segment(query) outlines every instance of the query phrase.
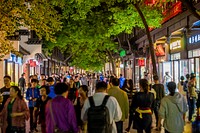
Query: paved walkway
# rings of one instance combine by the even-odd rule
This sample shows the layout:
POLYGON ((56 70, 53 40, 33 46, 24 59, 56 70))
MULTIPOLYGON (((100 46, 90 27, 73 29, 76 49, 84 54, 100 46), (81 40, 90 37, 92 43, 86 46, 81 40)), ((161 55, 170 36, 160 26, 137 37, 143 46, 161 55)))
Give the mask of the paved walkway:
MULTIPOLYGON (((191 126, 191 124, 190 123, 186 123, 185 128, 185 129, 184 133, 192 133, 191 126)), ((152 133, 164 133, 164 128, 162 128, 162 131, 156 131, 155 128, 153 128, 152 133)), ((124 130, 125 130, 128 124, 128 119, 126 122, 125 120, 124 126, 124 130)), ((131 129, 130 133, 137 133, 137 131, 132 129, 131 129)), ((155 125, 152 126, 155 127, 155 125)))
MULTIPOLYGON (((191 123, 186 123, 185 128, 185 129, 184 133, 192 133, 191 128, 191 123)), ((156 131, 155 128, 153 128, 152 133, 164 133, 164 129, 161 130, 163 131, 156 131)), ((127 126, 128 124, 128 120, 124 122, 124 130, 125 130, 127 126)), ((130 133, 137 133, 137 131, 132 129, 131 129, 130 133)), ((37 130, 38 128, 39 132, 34 132, 37 133, 41 133, 40 129, 40 125, 39 124, 37 130)), ((29 133, 29 127, 27 124, 27 132, 25 133, 29 133)), ((154 125, 153 125, 154 127, 156 126, 154 125)), ((123 132, 126 133, 125 131, 123 132)))

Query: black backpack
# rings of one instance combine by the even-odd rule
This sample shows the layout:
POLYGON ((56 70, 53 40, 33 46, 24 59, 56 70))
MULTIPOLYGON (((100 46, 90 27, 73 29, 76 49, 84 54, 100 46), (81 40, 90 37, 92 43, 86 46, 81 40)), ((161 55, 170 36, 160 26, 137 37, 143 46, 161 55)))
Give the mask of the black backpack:
POLYGON ((95 106, 95 104, 93 98, 94 97, 89 97, 90 106, 91 106, 88 110, 88 114, 87 112, 88 118, 88 133, 112 133, 112 124, 110 124, 110 117, 108 107, 107 109, 106 104, 109 98, 109 95, 106 95, 104 98, 104 99, 101 105, 99 106, 95 106))

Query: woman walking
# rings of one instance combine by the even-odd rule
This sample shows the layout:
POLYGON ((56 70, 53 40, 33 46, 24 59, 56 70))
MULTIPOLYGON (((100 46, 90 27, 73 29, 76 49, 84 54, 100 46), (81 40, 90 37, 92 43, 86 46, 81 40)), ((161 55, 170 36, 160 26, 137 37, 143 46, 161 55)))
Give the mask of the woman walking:
POLYGON ((25 133, 25 120, 28 120, 29 118, 29 111, 25 101, 24 100, 21 94, 21 93, 20 89, 16 86, 12 86, 10 90, 10 98, 7 100, 5 105, 0 115, 2 117, 3 123, 3 133, 25 133))
POLYGON ((131 107, 132 113, 136 114, 132 117, 134 117, 134 122, 133 127, 138 130, 136 131, 139 133, 143 133, 143 131, 144 129, 146 133, 151 133, 152 115, 152 104, 154 100, 154 94, 149 92, 149 88, 148 81, 145 79, 141 79, 139 82, 140 92, 136 93, 133 97, 131 107))
POLYGON ((44 85, 40 87, 40 93, 41 97, 37 99, 36 104, 35 108, 34 106, 34 118, 33 116, 35 125, 37 122, 35 118, 36 118, 35 115, 36 116, 38 111, 36 110, 39 110, 39 124, 41 124, 41 127, 42 133, 46 133, 46 129, 45 118, 45 109, 47 102, 51 99, 48 95, 50 92, 49 86, 46 86, 44 85))
POLYGON ((82 131, 82 133, 87 133, 87 123, 84 123, 81 119, 81 111, 85 101, 88 97, 88 91, 89 91, 87 86, 85 85, 81 85, 79 91, 80 97, 78 97, 76 101, 77 101, 75 105, 77 119, 78 125, 82 131))
POLYGON ((77 123, 76 116, 73 104, 72 103, 69 99, 66 99, 67 94, 69 89, 69 87, 67 84, 63 83, 57 83, 55 87, 55 93, 57 96, 53 99, 48 102, 46 106, 46 112, 45 110, 46 118, 46 132, 49 133, 54 133, 56 129, 60 130, 62 132, 69 132, 78 133, 78 128, 77 123))

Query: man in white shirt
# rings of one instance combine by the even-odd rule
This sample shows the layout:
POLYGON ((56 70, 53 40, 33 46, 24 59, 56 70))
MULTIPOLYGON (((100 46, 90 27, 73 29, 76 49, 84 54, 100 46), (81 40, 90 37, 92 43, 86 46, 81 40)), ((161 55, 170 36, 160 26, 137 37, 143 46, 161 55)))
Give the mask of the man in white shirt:
MULTIPOLYGON (((117 131, 115 122, 120 121, 122 116, 121 108, 120 107, 117 101, 114 97, 110 96, 106 104, 107 109, 108 107, 110 119, 110 124, 112 124, 113 130, 112 128, 112 133, 116 133, 117 131)), ((107 84, 104 82, 98 82, 96 86, 96 92, 93 97, 95 105, 96 106, 100 106, 102 103, 105 96, 109 94, 106 93, 107 89, 107 84)), ((81 118, 83 121, 87 121, 88 117, 87 114, 89 107, 90 109, 90 104, 88 99, 87 99, 84 104, 83 109, 82 107, 81 118)))

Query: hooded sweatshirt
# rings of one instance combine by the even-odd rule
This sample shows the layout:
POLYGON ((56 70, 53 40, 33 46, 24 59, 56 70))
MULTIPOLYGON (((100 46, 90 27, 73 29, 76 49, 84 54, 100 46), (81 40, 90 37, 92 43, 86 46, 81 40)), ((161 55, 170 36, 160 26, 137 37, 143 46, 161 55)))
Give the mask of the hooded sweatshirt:
POLYGON ((173 95, 175 96, 169 96, 171 95, 164 97, 161 101, 161 105, 159 111, 159 115, 163 120, 164 118, 164 127, 168 132, 173 133, 182 133, 184 130, 184 125, 183 114, 188 110, 187 105, 186 99, 183 96, 183 95, 177 92, 173 95))

